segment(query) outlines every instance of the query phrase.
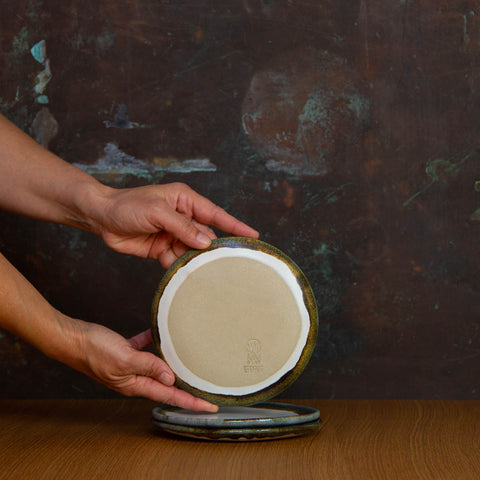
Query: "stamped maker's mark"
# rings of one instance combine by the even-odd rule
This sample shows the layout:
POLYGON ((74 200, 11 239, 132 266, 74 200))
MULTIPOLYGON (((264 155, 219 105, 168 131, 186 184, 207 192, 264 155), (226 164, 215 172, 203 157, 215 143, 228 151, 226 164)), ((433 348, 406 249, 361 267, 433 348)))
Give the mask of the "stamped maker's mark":
POLYGON ((262 364, 261 353, 262 346, 260 340, 256 339, 249 339, 246 345, 246 363, 243 368, 245 373, 255 373, 262 372, 264 368, 262 364))

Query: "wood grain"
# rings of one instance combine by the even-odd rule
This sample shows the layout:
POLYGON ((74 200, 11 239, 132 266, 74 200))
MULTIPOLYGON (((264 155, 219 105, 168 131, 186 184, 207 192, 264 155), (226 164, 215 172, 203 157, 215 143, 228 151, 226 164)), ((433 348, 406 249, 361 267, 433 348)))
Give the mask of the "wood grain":
POLYGON ((341 480, 356 479, 374 479, 477 480, 480 476, 480 402, 443 401, 339 400, 325 400, 291 401, 298 404, 313 406, 320 409, 324 424, 315 434, 299 438, 253 443, 228 443, 197 441, 155 432, 150 425, 151 410, 155 405, 149 401, 127 399, 119 400, 0 400, 0 475, 1 479, 124 479, 234 479, 259 478, 263 480, 284 478, 341 480))

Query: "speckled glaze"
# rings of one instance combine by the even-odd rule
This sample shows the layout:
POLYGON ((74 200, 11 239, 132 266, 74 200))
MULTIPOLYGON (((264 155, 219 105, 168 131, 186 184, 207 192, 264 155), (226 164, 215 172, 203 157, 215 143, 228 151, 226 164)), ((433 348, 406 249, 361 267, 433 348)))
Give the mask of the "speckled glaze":
POLYGON ((160 283, 155 295, 152 308, 152 323, 151 328, 153 341, 161 357, 163 357, 157 322, 158 307, 160 299, 167 285, 177 271, 198 255, 220 248, 246 248, 263 252, 283 261, 290 269, 294 275, 303 293, 304 302, 310 317, 310 327, 305 346, 295 367, 288 372, 278 381, 266 388, 250 394, 239 396, 214 394, 200 390, 191 386, 176 375, 176 386, 197 396, 217 405, 246 406, 260 403, 274 397, 293 383, 303 371, 311 357, 315 346, 318 329, 318 318, 317 307, 314 295, 309 283, 302 271, 288 256, 275 247, 262 241, 244 237, 226 237, 213 241, 210 247, 204 250, 192 250, 186 253, 175 262, 165 274, 160 283))
POLYGON ((302 424, 277 427, 255 428, 215 428, 195 427, 171 424, 152 420, 153 425, 162 431, 198 440, 218 441, 227 442, 276 440, 278 439, 289 438, 306 435, 312 433, 318 429, 322 422, 320 418, 314 421, 302 424))

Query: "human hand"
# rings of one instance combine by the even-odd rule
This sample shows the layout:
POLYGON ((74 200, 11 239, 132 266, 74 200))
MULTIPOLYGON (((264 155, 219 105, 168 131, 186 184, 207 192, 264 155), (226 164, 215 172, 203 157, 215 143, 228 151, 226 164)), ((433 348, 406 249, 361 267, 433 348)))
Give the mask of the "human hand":
POLYGON ((99 235, 109 247, 120 252, 159 260, 164 267, 168 267, 189 248, 207 248, 215 235, 209 226, 214 226, 228 234, 239 236, 258 237, 258 233, 182 183, 155 185, 126 189, 114 189, 99 182, 90 175, 46 150, 0 114, 0 208, 41 220, 80 228, 99 235))
POLYGON ((101 325, 89 323, 78 320, 73 320, 80 331, 82 350, 80 355, 82 359, 75 367, 106 386, 126 396, 137 396, 146 398, 159 402, 185 408, 190 410, 216 412, 218 407, 204 400, 197 398, 186 392, 174 387, 174 375, 166 363, 151 353, 140 351, 152 342, 150 331, 148 330, 133 337, 128 340, 115 332, 101 325))
POLYGON ((216 236, 210 226, 214 226, 228 234, 258 238, 258 232, 238 220, 181 182, 162 185, 152 185, 128 189, 110 190, 106 198, 106 203, 100 223, 100 234, 105 243, 115 251, 147 258, 157 259, 166 268, 190 248, 206 248, 216 236))

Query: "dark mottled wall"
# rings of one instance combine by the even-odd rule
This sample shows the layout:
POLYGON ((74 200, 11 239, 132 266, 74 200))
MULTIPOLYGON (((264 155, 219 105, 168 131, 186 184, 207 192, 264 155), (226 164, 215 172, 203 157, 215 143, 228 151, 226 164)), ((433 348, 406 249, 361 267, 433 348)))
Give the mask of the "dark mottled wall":
MULTIPOLYGON (((307 397, 379 397, 480 398, 480 152, 480 1, 436 0, 302 1, 289 0, 107 1, 0 0, 0 111, 58 155, 116 187, 175 181, 185 182, 260 230, 263 239, 284 250, 304 269, 315 291, 320 310, 320 334, 314 357, 306 371, 286 396, 307 397)), ((0 213, 0 249, 55 306, 71 315, 106 325, 128 336, 149 326, 150 303, 163 271, 156 263, 116 254, 84 232, 0 213)), ((0 334, 0 380, 2 396, 105 396, 113 394, 87 378, 48 359, 6 332, 0 334)))

